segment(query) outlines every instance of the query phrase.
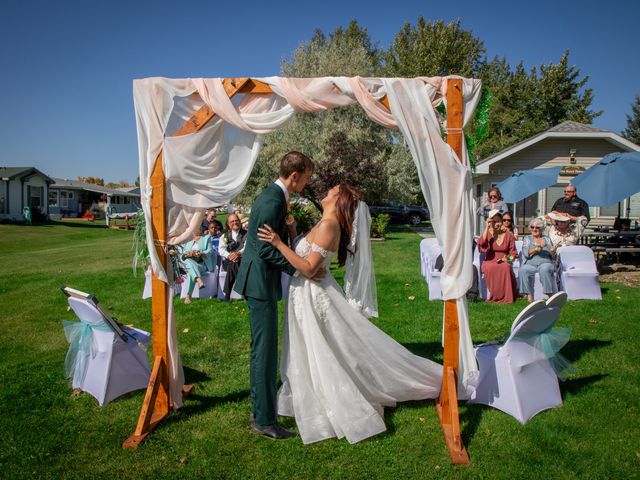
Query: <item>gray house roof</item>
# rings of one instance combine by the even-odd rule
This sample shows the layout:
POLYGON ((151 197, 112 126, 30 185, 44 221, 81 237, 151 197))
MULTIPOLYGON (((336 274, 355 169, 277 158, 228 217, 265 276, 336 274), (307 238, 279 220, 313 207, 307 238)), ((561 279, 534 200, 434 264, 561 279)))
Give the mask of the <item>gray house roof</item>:
POLYGON ((624 151, 640 151, 640 146, 639 146, 615 133, 597 128, 593 126, 572 121, 566 121, 529 138, 521 141, 509 147, 478 162, 476 169, 476 174, 488 174, 490 166, 499 161, 513 154, 545 139, 550 138, 597 138, 604 139, 615 145, 624 151))
POLYGON ((48 176, 34 167, 0 167, 0 181, 5 179, 10 180, 18 179, 26 176, 30 176, 35 174, 39 174, 45 178, 47 182, 52 183, 55 181, 52 178, 48 176))
POLYGON ((605 130, 603 130, 593 126, 593 125, 584 124, 573 121, 566 121, 546 130, 546 132, 578 133, 597 132, 608 132, 605 130))
POLYGON ((140 197, 139 189, 137 192, 133 191, 128 191, 116 189, 112 189, 104 186, 73 180, 57 178, 54 178, 55 183, 51 185, 52 189, 82 190, 93 192, 102 193, 109 195, 117 195, 133 197, 140 197))

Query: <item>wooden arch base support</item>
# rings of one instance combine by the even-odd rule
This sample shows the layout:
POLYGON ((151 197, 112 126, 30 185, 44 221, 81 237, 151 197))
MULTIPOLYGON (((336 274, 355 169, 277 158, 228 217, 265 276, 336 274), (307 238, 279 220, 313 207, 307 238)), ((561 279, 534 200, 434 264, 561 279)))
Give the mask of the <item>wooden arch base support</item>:
POLYGON ((445 305, 445 354, 443 376, 443 381, 440 396, 436 402, 436 408, 445 440, 453 464, 469 464, 470 460, 461 438, 456 388, 457 384, 457 374, 452 362, 451 356, 454 352, 456 356, 454 365, 457 365, 457 349, 453 350, 451 344, 459 344, 459 335, 456 300, 446 300, 445 305))
POLYGON ((168 414, 168 409, 164 407, 163 403, 158 405, 158 394, 162 389, 162 394, 160 398, 168 396, 168 392, 164 391, 164 384, 168 383, 166 378, 168 374, 165 362, 162 356, 155 356, 154 364, 136 428, 133 434, 122 443, 123 448, 136 448, 140 444, 159 422, 163 420, 168 414))
MULTIPOLYGON (((164 407, 163 402, 158 402, 158 393, 162 390, 162 396, 168 396, 168 392, 164 391, 163 384, 169 380, 165 377, 169 374, 164 360, 161 356, 155 356, 154 364, 136 428, 134 432, 121 444, 125 448, 135 449, 151 432, 162 420, 168 416, 168 410, 164 407)), ((184 385, 182 392, 185 397, 191 394, 193 390, 193 385, 184 385)))

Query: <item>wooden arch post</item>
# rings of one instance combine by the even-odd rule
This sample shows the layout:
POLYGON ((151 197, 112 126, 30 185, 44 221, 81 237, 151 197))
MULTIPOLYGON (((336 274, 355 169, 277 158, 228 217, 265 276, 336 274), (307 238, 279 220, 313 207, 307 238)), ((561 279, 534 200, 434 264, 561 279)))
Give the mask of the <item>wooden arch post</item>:
MULTIPOLYGON (((169 413, 172 407, 170 395, 168 333, 168 309, 172 296, 168 286, 153 274, 152 281, 152 325, 154 365, 135 431, 123 443, 124 448, 136 448, 169 413)), ((469 463, 469 459, 461 440, 456 393, 458 366, 459 333, 456 300, 447 300, 445 304, 445 321, 443 382, 440 396, 436 405, 448 449, 454 464, 469 463)), ((163 155, 161 151, 154 164, 150 179, 152 190, 151 203, 154 246, 162 264, 168 271, 167 256, 165 252, 166 230, 165 181, 163 169, 163 155)), ((447 91, 447 142, 462 159, 462 79, 449 79, 447 91)), ((269 85, 250 78, 227 78, 222 83, 230 98, 239 93, 273 93, 269 85)), ((214 112, 205 104, 173 135, 180 136, 199 131, 215 116, 214 112)), ((389 99, 385 96, 378 100, 389 110, 389 99)))
MULTIPOLYGON (((440 396, 435 404, 447 446, 453 463, 458 464, 466 464, 471 463, 461 438, 456 388, 457 388, 459 348, 459 326, 456 300, 445 300, 443 381, 440 396)), ((447 89, 447 142, 457 154, 458 158, 462 161, 463 123, 463 114, 462 79, 449 79, 447 89)))

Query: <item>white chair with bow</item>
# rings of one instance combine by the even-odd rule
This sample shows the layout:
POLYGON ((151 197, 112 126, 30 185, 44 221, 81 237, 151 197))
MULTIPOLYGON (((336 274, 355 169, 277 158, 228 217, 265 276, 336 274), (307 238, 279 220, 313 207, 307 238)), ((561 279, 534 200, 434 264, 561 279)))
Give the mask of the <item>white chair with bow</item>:
POLYGON ((100 307, 95 297, 64 286, 63 291, 69 296, 68 303, 79 319, 79 322, 63 321, 64 333, 70 345, 65 361, 65 376, 72 379, 72 388, 84 391, 95 397, 101 406, 126 393, 147 387, 150 375, 146 350, 151 337, 149 333, 138 329, 121 326, 100 307))
POLYGON ((565 292, 559 292, 546 301, 536 301, 527 306, 518 316, 513 323, 509 337, 502 346, 490 342, 476 347, 476 355, 480 371, 478 386, 469 402, 488 405, 503 411, 524 424, 540 411, 562 405, 558 378, 564 379, 566 374, 574 370, 572 365, 557 352, 569 341, 570 329, 551 329, 559 317, 562 307, 568 298, 565 292))

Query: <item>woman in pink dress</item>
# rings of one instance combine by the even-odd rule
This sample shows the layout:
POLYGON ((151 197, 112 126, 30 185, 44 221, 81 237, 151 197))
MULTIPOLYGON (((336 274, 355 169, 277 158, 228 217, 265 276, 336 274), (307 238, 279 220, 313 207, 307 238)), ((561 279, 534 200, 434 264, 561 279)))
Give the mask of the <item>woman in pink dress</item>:
POLYGON ((486 255, 481 267, 490 295, 488 302, 499 303, 513 303, 517 296, 516 282, 511 263, 517 256, 514 235, 502 226, 502 214, 496 210, 492 210, 489 215, 485 229, 478 241, 478 251, 486 255))

